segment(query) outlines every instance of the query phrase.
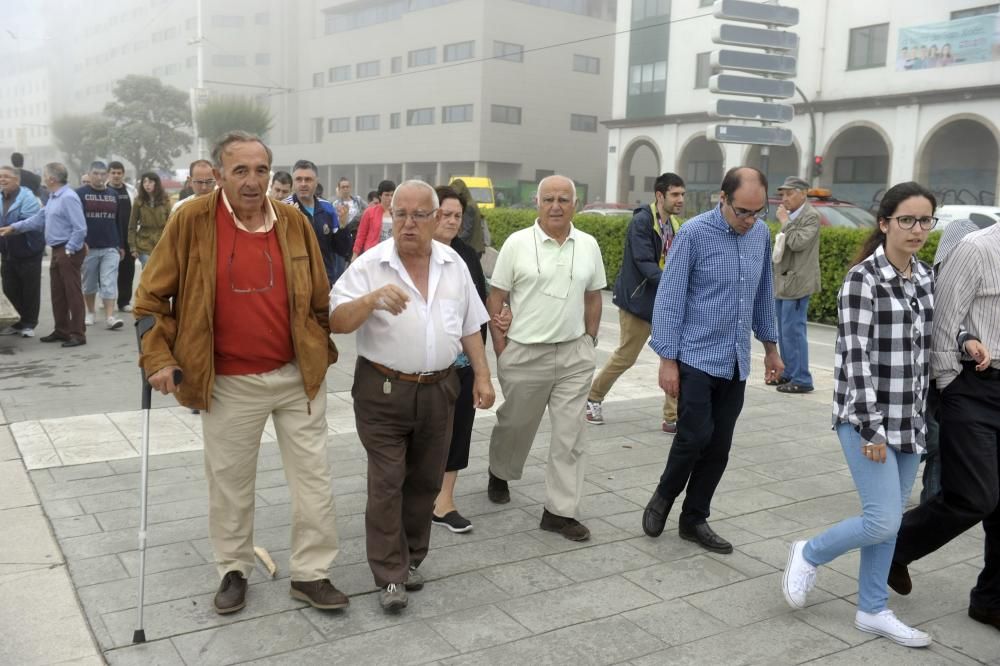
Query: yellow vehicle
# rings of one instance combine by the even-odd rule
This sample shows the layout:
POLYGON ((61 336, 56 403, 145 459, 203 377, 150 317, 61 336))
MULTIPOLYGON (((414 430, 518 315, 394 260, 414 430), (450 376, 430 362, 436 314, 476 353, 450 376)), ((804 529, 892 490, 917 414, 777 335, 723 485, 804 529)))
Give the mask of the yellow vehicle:
POLYGON ((464 182, 480 209, 493 209, 495 205, 494 192, 491 179, 487 177, 465 176, 454 176, 450 179, 449 184, 457 180, 461 180, 464 182))

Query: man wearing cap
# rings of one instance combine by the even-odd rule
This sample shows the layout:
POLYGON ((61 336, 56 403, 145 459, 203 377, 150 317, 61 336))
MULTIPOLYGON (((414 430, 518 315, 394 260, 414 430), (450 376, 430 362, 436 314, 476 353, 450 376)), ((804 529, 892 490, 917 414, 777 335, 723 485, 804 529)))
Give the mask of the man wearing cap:
POLYGON ((820 289, 819 237, 820 215, 808 202, 807 192, 810 185, 801 178, 789 176, 778 189, 782 202, 776 214, 782 228, 775 242, 773 261, 775 300, 780 353, 784 366, 784 375, 776 381, 777 389, 781 393, 798 394, 813 392, 814 386, 809 368, 806 318, 811 294, 820 289))

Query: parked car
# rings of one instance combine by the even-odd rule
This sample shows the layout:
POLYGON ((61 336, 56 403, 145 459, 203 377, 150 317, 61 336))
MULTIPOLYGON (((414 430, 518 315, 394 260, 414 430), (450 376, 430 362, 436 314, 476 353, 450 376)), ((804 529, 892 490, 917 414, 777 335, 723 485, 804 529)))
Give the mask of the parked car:
POLYGON ((606 216, 631 216, 633 211, 629 209, 611 208, 593 208, 587 207, 580 212, 581 215, 590 215, 592 214, 606 216))
POLYGON ((952 220, 961 219, 970 219, 980 223, 980 227, 991 226, 986 220, 990 220, 994 223, 1000 223, 1000 207, 996 206, 970 205, 945 205, 939 207, 934 214, 940 219, 936 228, 942 231, 952 220), (986 219, 976 219, 980 216, 986 219))
MULTIPOLYGON (((807 193, 809 203, 820 213, 821 226, 872 229, 876 227, 876 218, 868 211, 850 202, 834 198, 830 190, 823 188, 811 188, 807 193)), ((768 217, 769 221, 776 221, 776 210, 781 204, 781 199, 773 196, 769 201, 769 209, 768 217)))
POLYGON ((631 212, 637 206, 633 204, 609 202, 592 202, 584 206, 583 211, 588 213, 592 210, 618 210, 631 212))
POLYGON ((491 209, 495 207, 495 202, 494 191, 491 179, 486 177, 468 176, 453 176, 449 181, 450 184, 459 179, 463 181, 480 209, 491 209))

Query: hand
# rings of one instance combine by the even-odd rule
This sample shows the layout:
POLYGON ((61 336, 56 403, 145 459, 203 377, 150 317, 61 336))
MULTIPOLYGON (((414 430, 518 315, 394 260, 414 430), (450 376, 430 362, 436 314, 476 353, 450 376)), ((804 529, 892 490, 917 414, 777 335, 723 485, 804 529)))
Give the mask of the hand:
POLYGON ((119 260, 123 260, 125 256, 125 252, 123 248, 118 248, 119 260))
POLYGON ((136 259, 138 259, 139 254, 138 253, 137 251, 132 251, 131 254, 132 257, 136 259))
POLYGON ((772 382, 776 382, 781 379, 784 371, 784 365, 779 354, 776 350, 765 352, 765 378, 765 383, 772 382))
POLYGON ((495 399, 495 391, 488 376, 481 379, 476 377, 473 388, 473 403, 476 408, 481 409, 488 409, 493 406, 495 399))
POLYGON ((783 204, 778 206, 776 210, 776 217, 783 226, 789 219, 789 214, 783 204))
POLYGON ((174 382, 174 372, 181 369, 177 366, 168 366, 150 375, 147 380, 152 388, 164 395, 175 393, 178 387, 174 382))
POLYGON ((862 445, 862 452, 865 457, 874 462, 881 463, 885 463, 887 458, 887 448, 886 444, 878 444, 866 443, 862 445))
POLYGON ((660 387, 668 395, 675 399, 679 397, 679 368, 676 360, 661 358, 659 371, 658 382, 660 387))
POLYGON ((512 321, 512 314, 509 307, 505 307, 492 318, 492 322, 496 329, 505 334, 509 328, 512 321))
POLYGON ((349 211, 349 207, 345 204, 339 204, 336 209, 338 217, 342 224, 346 224, 349 211))
POLYGON ((371 300, 373 310, 384 310, 395 316, 401 313, 406 307, 409 297, 402 289, 395 285, 391 284, 382 287, 370 293, 369 297, 371 300))
POLYGON ((965 351, 977 364, 974 369, 980 372, 986 369, 991 364, 991 355, 988 349, 979 340, 968 340, 964 346, 965 351))
POLYGON ((3 237, 14 234, 14 230, 12 226, 5 226, 0 228, 0 237, 3 237))

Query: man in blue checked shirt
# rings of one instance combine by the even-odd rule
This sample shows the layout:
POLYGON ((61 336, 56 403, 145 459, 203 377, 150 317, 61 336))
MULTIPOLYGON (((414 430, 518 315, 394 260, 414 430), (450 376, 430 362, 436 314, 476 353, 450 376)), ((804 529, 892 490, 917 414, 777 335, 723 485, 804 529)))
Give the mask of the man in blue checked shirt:
POLYGON ((767 179, 761 172, 748 166, 728 170, 721 185, 720 205, 690 220, 678 230, 660 281, 654 306, 650 346, 661 356, 659 383, 667 394, 678 398, 678 429, 661 479, 643 514, 643 531, 652 538, 661 535, 675 498, 687 487, 679 523, 679 536, 714 552, 732 553, 732 545, 708 526, 711 499, 726 467, 735 424, 743 406, 746 379, 750 371, 750 335, 751 331, 765 346, 765 380, 780 378, 784 368, 777 349, 769 228, 759 220, 767 214, 767 179))

